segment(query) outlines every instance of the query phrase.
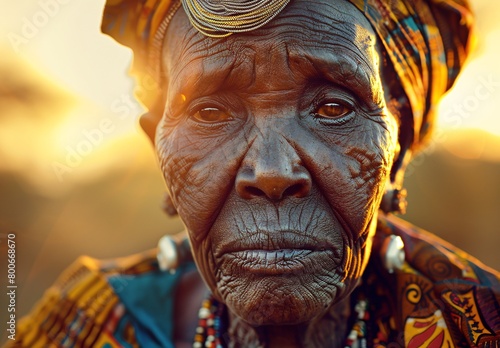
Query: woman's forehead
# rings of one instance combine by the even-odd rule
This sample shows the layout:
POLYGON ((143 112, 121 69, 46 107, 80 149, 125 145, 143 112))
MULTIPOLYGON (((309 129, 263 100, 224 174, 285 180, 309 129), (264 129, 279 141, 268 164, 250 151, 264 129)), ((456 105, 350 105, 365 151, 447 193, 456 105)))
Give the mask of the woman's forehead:
POLYGON ((281 40, 296 40, 302 42, 306 39, 315 39, 320 41, 331 36, 331 31, 336 31, 351 40, 361 41, 369 36, 376 36, 368 20, 356 7, 346 0, 322 0, 312 2, 308 0, 295 0, 290 3, 277 17, 260 29, 234 34, 226 38, 219 39, 207 38, 197 34, 197 30, 190 24, 185 12, 181 10, 177 12, 169 26, 165 40, 165 48, 168 52, 171 46, 181 44, 187 47, 199 45, 201 40, 208 47, 226 42, 241 40, 249 40, 258 37, 281 40))
POLYGON ((179 11, 174 18, 167 34, 164 49, 163 68, 169 80, 185 80, 185 75, 209 75, 215 70, 227 70, 228 74, 237 68, 242 72, 244 67, 248 67, 248 73, 274 60, 284 59, 283 63, 295 65, 299 70, 310 63, 322 71, 324 63, 329 61, 346 67, 346 74, 348 69, 361 65, 373 75, 378 75, 378 56, 376 36, 369 22, 359 10, 347 1, 322 1, 314 2, 298 0, 291 3, 279 16, 262 28, 248 33, 235 34, 223 39, 215 39, 202 36, 191 26, 187 17, 183 11, 179 11))

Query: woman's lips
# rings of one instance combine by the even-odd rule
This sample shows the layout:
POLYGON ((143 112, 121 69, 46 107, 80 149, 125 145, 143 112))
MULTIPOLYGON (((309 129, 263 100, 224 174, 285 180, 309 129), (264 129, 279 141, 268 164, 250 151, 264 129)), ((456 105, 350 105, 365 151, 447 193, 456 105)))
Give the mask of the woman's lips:
POLYGON ((304 232, 291 230, 286 230, 264 231, 260 230, 253 232, 245 231, 243 239, 239 234, 234 234, 234 239, 227 239, 223 242, 217 245, 215 252, 216 257, 220 257, 225 254, 230 253, 253 250, 271 251, 284 250, 308 250, 313 251, 334 250, 339 247, 332 241, 326 239, 308 235, 304 232))
POLYGON ((233 267, 235 266, 239 268, 244 272, 256 274, 269 275, 290 274, 307 272, 312 267, 323 259, 327 258, 331 260, 333 253, 332 251, 317 251, 309 249, 288 249, 266 250, 257 250, 248 250, 232 252, 224 254, 222 258, 223 262, 230 262, 233 267))
POLYGON ((243 275, 249 273, 254 274, 269 275, 305 273, 329 263, 332 267, 332 262, 338 265, 341 260, 341 245, 334 240, 324 236, 312 236, 304 231, 288 230, 280 230, 266 231, 260 230, 258 231, 245 231, 244 237, 237 238, 238 234, 234 234, 234 239, 227 239, 223 242, 218 244, 214 253, 219 267, 230 269, 243 275))

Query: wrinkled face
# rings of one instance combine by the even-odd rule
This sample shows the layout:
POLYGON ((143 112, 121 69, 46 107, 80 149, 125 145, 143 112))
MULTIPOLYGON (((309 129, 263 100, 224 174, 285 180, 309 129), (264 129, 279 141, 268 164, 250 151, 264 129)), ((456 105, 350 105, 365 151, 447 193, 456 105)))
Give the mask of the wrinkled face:
POLYGON ((168 94, 164 115, 157 129, 156 148, 168 188, 179 213, 187 228, 198 268, 212 292, 236 314, 253 325, 290 324, 312 320, 352 291, 363 271, 371 248, 370 239, 378 207, 393 160, 397 139, 397 123, 385 106, 375 34, 362 14, 348 2, 324 0, 311 4, 307 1, 294 1, 275 19, 263 29, 222 39, 205 38, 191 27, 183 10, 178 12, 169 28, 164 55, 164 67, 168 80, 168 94))

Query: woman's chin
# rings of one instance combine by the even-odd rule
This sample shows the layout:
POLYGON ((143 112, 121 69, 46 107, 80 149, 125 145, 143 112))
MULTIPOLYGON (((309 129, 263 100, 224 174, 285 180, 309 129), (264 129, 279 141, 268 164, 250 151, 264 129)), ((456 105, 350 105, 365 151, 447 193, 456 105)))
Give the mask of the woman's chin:
POLYGON ((339 289, 344 288, 342 284, 327 283, 322 280, 317 279, 317 281, 310 277, 304 278, 267 276, 250 281, 242 281, 239 285, 228 291, 221 291, 223 298, 230 311, 252 326, 291 325, 306 323, 323 314, 329 309, 331 305, 339 300, 339 289))

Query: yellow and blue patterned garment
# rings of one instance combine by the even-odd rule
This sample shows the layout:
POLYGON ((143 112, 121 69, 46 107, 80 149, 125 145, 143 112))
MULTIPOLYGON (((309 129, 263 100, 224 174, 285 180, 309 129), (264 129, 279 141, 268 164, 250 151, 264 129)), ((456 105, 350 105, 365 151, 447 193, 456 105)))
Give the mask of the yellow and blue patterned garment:
MULTIPOLYGON (((398 101, 399 115, 412 123, 406 141, 413 150, 417 150, 427 139, 435 122, 437 104, 442 95, 452 86, 467 55, 473 18, 467 0, 349 0, 366 16, 375 29, 403 89, 404 93, 398 101)), ((180 0, 107 0, 101 30, 134 51, 134 73, 138 75, 140 84, 142 79, 154 79, 158 88, 142 94, 141 99, 148 108, 161 98, 161 89, 162 81, 160 65, 162 43, 167 28, 168 20, 180 6, 180 0)))
POLYGON ((175 274, 160 271, 156 262, 156 250, 120 259, 109 261, 100 261, 87 257, 81 257, 62 274, 54 286, 47 290, 43 298, 35 307, 32 313, 20 322, 16 335, 16 340, 6 347, 46 348, 51 347, 94 347, 103 348, 130 347, 173 348, 173 326, 174 290, 183 274, 194 269, 194 263, 182 265, 175 274))
MULTIPOLYGON (((405 245, 406 261, 402 269, 390 274, 380 265, 380 250, 374 249, 361 286, 353 293, 353 300, 361 293, 368 299, 370 316, 367 325, 368 347, 472 347, 493 348, 500 347, 500 274, 433 235, 394 217, 380 216, 376 239, 392 234, 401 236, 405 245)), ((173 309, 175 289, 181 277, 195 267, 191 263, 183 265, 175 275, 159 271, 154 251, 112 262, 102 262, 86 257, 81 258, 63 274, 55 286, 48 290, 31 315, 23 319, 18 327, 17 338, 8 348, 67 347, 88 347, 105 348, 126 347, 167 348, 174 347, 173 329, 176 322, 173 309)))

